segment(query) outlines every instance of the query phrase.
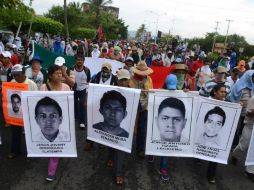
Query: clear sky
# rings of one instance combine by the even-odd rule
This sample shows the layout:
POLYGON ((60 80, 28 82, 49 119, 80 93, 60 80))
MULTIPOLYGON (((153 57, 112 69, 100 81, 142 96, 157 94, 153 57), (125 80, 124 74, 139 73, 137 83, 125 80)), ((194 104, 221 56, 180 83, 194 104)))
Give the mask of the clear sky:
MULTIPOLYGON (((200 37, 204 36, 206 32, 211 32, 215 31, 216 21, 220 21, 218 33, 225 35, 227 30, 227 20, 234 20, 230 23, 229 34, 237 33, 237 34, 245 36, 246 40, 251 44, 254 44, 254 37, 253 33, 254 23, 254 0, 113 0, 112 6, 120 7, 120 18, 122 18, 129 27, 130 31, 136 30, 142 24, 146 24, 148 30, 155 34, 158 18, 158 29, 164 32, 170 31, 173 35, 177 34, 184 38, 196 37, 200 37)), ((38 15, 45 13, 54 5, 63 5, 63 0, 34 0, 32 6, 38 15)), ((86 2, 83 0, 75 0, 77 2, 86 2)), ((74 0, 67 0, 67 3, 74 1, 74 0)), ((27 2, 30 0, 25 0, 23 1, 27 2)))

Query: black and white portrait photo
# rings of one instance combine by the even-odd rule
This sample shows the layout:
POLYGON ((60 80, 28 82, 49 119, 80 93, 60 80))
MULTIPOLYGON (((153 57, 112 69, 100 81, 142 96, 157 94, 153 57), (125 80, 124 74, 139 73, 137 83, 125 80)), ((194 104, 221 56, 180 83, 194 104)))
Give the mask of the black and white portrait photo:
POLYGON ((196 144, 201 144, 206 146, 215 147, 220 147, 222 146, 221 137, 219 134, 219 133, 222 129, 225 123, 226 118, 226 114, 224 110, 221 108, 217 106, 216 106, 210 110, 206 113, 204 118, 204 122, 203 127, 204 125, 204 131, 197 140, 196 144))
POLYGON ((21 101, 21 91, 17 91, 9 90, 7 91, 8 99, 8 115, 11 117, 18 118, 22 118, 22 114, 21 101))
POLYGON ((117 135, 116 136, 128 138, 129 134, 125 129, 121 128, 121 123, 123 120, 127 115, 128 114, 126 110, 127 102, 126 98, 120 93, 118 91, 112 90, 104 93, 100 101, 100 106, 99 111, 100 113, 103 117, 103 121, 95 124, 94 123, 93 128, 96 129, 101 130, 113 135, 117 135))
POLYGON ((190 157, 192 154, 191 138, 193 123, 195 122, 196 106, 195 101, 193 95, 188 95, 182 91, 174 92, 167 91, 167 92, 160 91, 156 92, 152 92, 149 94, 148 109, 148 123, 147 127, 146 148, 146 154, 150 155, 163 156, 175 156, 190 157))
POLYGON ((24 117, 26 140, 28 152, 28 156, 33 157, 52 157, 56 156, 61 157, 76 157, 75 123, 74 122, 74 107, 73 92, 55 91, 46 92, 40 91, 35 92, 28 92, 22 93, 22 107, 25 111, 24 112, 24 117))
POLYGON ((113 86, 94 84, 89 84, 88 95, 88 130, 88 134, 87 138, 98 143, 127 152, 131 152, 131 148, 134 129, 138 104, 140 95, 140 90, 136 89, 126 88, 113 86))
POLYGON ((63 120, 63 113, 62 109, 59 104, 53 99, 49 97, 44 97, 38 101, 35 107, 35 119, 37 124, 40 128, 40 132, 34 137, 35 141, 47 141, 52 142, 57 141, 62 142, 66 141, 70 141, 70 134, 67 132, 62 130, 61 127, 63 120))
POLYGON ((185 106, 183 102, 179 99, 172 97, 171 97, 164 99, 160 104, 158 110, 158 116, 155 117, 158 129, 159 129, 160 137, 162 141, 175 142, 180 142, 181 138, 182 132, 185 127, 187 119, 185 118, 186 112, 185 106))

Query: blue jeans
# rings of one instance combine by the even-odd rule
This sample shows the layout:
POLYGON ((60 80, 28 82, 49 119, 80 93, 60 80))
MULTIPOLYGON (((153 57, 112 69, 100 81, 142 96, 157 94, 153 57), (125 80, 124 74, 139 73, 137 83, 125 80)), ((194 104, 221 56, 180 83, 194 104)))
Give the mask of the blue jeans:
POLYGON ((87 113, 85 107, 84 102, 86 98, 86 88, 85 90, 79 91, 74 91, 74 98, 75 114, 75 118, 80 120, 80 123, 86 124, 87 122, 87 113))
POLYGON ((147 122, 148 112, 146 109, 145 111, 139 112, 139 117, 137 133, 137 151, 140 152, 144 152, 145 148, 146 136, 147 126, 147 122))

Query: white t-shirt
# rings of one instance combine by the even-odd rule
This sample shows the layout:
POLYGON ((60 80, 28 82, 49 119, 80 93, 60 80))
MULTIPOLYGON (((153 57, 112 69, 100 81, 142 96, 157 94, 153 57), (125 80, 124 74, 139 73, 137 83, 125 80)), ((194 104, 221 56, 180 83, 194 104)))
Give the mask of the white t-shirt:
POLYGON ((84 70, 80 71, 76 71, 78 70, 74 69, 75 81, 77 85, 77 86, 76 90, 79 91, 83 91, 81 90, 87 89, 88 86, 87 81, 87 76, 84 70))

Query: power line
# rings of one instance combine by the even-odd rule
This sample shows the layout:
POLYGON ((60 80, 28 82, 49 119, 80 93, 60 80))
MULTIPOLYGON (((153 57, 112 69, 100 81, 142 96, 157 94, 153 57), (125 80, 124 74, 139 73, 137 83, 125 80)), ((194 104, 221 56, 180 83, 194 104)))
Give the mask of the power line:
POLYGON ((216 39, 219 27, 218 27, 220 22, 218 21, 216 21, 216 24, 214 37, 212 49, 212 53, 214 51, 214 47, 216 42, 216 39))
POLYGON ((224 49, 225 49, 227 41, 229 28, 230 25, 231 24, 229 23, 234 21, 229 19, 225 21, 229 22, 228 23, 227 29, 226 36, 224 44, 224 49))

